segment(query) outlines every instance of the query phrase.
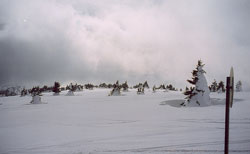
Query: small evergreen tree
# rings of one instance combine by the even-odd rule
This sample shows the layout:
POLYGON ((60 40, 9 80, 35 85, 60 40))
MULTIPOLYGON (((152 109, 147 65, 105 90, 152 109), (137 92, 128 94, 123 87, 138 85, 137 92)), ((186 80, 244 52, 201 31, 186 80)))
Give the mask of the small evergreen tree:
POLYGON ((218 88, 218 85, 215 79, 214 78, 214 83, 213 81, 210 87, 210 91, 212 92, 216 92, 218 88))
POLYGON ((167 89, 173 91, 177 91, 177 89, 171 84, 170 84, 166 86, 167 89))
POLYGON ((129 85, 128 87, 127 80, 126 82, 121 85, 121 86, 123 89, 123 91, 128 91, 129 85))
POLYGON ((74 96, 74 93, 77 89, 78 85, 77 84, 73 85, 71 82, 69 86, 67 86, 69 91, 68 92, 66 95, 67 96, 74 96))
POLYGON ((69 90, 73 92, 75 92, 77 89, 77 84, 73 85, 72 82, 69 86, 69 90))
POLYGON ((217 89, 218 93, 224 93, 225 91, 225 86, 223 81, 220 81, 218 84, 218 85, 217 89))
POLYGON ((149 90, 149 86, 147 81, 145 81, 143 85, 143 88, 148 88, 149 90))
POLYGON ((200 59, 195 70, 193 70, 192 75, 193 76, 191 80, 186 80, 191 84, 195 86, 184 92, 184 95, 186 95, 186 101, 180 105, 187 106, 206 106, 211 104, 209 93, 210 93, 209 88, 208 88, 206 79, 204 74, 206 73, 203 69, 204 65, 200 59))
POLYGON ((24 87, 23 90, 21 92, 21 96, 25 96, 29 93, 28 92, 24 87))
POLYGON ((54 95, 58 95, 60 92, 60 83, 59 82, 55 82, 54 85, 53 90, 52 90, 54 93, 54 95))
POLYGON ((241 92, 242 90, 242 82, 240 81, 239 80, 236 84, 236 90, 237 92, 241 92))
POLYGON ((121 95, 120 89, 121 91, 121 85, 120 87, 119 82, 117 79, 117 81, 113 86, 113 88, 109 95, 110 96, 117 96, 121 95))

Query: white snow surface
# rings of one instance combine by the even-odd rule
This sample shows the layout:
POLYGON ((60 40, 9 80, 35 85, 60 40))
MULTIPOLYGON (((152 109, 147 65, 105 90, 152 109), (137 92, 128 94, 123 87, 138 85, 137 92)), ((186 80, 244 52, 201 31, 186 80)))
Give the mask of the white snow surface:
MULTIPOLYGON (((191 154, 195 153, 199 154, 203 153, 208 154, 223 154, 224 144, 224 138, 225 94, 211 93, 210 96, 214 105, 206 107, 179 107, 174 103, 183 102, 185 97, 182 93, 173 91, 167 92, 159 92, 155 93, 145 89, 145 95, 137 95, 136 90, 131 90, 125 93, 121 96, 113 97, 108 96, 110 89, 95 89, 79 92, 75 92, 75 96, 69 97, 65 96, 66 90, 56 97, 49 93, 43 93, 42 100, 48 104, 27 105, 31 101, 31 96, 19 97, 20 96, 6 97, 0 97, 0 139, 0 154, 103 154, 120 154, 140 153, 163 154, 167 153, 174 154, 191 154)), ((234 102, 230 117, 230 154, 250 154, 250 92, 235 93, 234 102)))

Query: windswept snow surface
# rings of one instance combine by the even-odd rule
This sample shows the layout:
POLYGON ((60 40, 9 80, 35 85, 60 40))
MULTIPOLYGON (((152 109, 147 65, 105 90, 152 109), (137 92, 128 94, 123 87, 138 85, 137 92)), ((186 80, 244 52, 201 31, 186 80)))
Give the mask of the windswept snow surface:
MULTIPOLYGON (((112 97, 108 96, 110 89, 97 89, 93 90, 85 90, 81 92, 75 92, 75 96, 69 97, 64 95, 68 92, 63 92, 58 96, 53 96, 53 93, 47 93, 43 94, 42 99, 46 104, 28 104, 31 100, 30 96, 21 97, 17 96, 11 97, 0 97, 0 133, 0 154, 80 154, 123 153, 149 153, 156 154, 160 153, 183 154, 203 153, 208 154, 223 153, 224 145, 224 123, 225 107, 223 103, 226 94, 211 93, 210 97, 218 102, 223 102, 212 106, 204 107, 174 107, 163 102, 170 100, 180 100, 185 97, 179 92, 162 92, 152 93, 152 91, 145 91, 145 95, 137 95, 135 90, 131 90, 123 94, 123 96, 112 97)), ((230 153, 250 154, 250 93, 246 92, 235 93, 235 102, 231 110, 230 137, 230 153)))

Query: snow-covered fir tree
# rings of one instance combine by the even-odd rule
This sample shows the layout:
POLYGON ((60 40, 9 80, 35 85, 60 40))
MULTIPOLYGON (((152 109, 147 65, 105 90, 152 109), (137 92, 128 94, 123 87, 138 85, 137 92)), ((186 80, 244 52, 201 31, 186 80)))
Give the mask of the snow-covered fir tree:
POLYGON ((121 91, 121 86, 119 85, 119 81, 117 81, 113 86, 113 88, 109 95, 110 96, 117 96, 121 95, 120 89, 121 91))
POLYGON ((66 95, 67 96, 74 96, 74 93, 77 89, 77 84, 73 85, 72 82, 68 87, 67 85, 68 91, 66 95))
POLYGON ((242 90, 242 82, 240 81, 239 80, 236 84, 236 90, 237 92, 241 92, 242 90))
POLYGON ((207 84, 207 81, 204 74, 206 73, 203 69, 204 65, 201 60, 199 60, 196 68, 192 73, 193 76, 191 80, 186 80, 191 84, 195 86, 184 92, 184 95, 186 95, 186 101, 180 105, 187 106, 207 106, 211 104, 210 96, 210 91, 207 84))
POLYGON ((41 91, 39 87, 34 87, 30 90, 31 96, 32 94, 32 99, 30 103, 33 104, 41 104, 42 103, 40 95, 41 95, 41 91))

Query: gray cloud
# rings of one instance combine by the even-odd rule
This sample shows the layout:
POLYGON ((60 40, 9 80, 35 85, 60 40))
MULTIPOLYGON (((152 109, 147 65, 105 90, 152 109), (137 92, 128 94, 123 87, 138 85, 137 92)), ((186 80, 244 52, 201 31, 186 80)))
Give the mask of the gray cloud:
POLYGON ((88 0, 80 1, 55 1, 34 1, 28 0, 12 1, 2 0, 0 4, 0 73, 0 84, 14 83, 23 84, 40 84, 51 83, 56 80, 63 82, 75 81, 80 82, 113 82, 118 79, 123 81, 127 80, 133 83, 143 80, 148 80, 152 83, 171 82, 181 86, 187 85, 186 79, 191 77, 190 73, 195 66, 198 59, 202 59, 206 65, 208 83, 215 78, 219 80, 225 80, 231 66, 235 66, 236 80, 241 80, 250 87, 250 72, 248 68, 250 55, 250 33, 249 29, 250 25, 249 17, 250 11, 250 4, 248 0, 230 1, 200 1, 196 0, 186 1, 170 1, 150 0, 136 1, 132 0, 124 1, 107 0, 103 1, 92 1, 88 0))

